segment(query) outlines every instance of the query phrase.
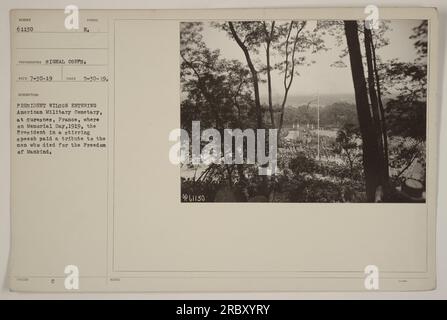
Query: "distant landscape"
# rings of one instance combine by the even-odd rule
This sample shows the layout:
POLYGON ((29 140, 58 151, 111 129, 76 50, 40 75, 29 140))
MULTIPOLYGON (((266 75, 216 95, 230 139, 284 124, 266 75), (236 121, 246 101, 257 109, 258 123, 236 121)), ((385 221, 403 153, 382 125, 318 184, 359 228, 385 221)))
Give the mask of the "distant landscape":
MULTIPOLYGON (((330 94, 319 93, 320 104, 324 106, 329 105, 336 103, 343 102, 355 104, 355 97, 353 93, 339 94, 330 94)), ((316 91, 314 95, 304 95, 300 94, 300 95, 295 94, 289 95, 287 101, 287 105, 297 107, 302 105, 306 105, 309 102, 315 100, 317 95, 316 91)), ((273 102, 279 104, 283 97, 280 95, 273 95, 273 102)), ((261 100, 265 103, 269 100, 267 96, 261 96, 261 100)))

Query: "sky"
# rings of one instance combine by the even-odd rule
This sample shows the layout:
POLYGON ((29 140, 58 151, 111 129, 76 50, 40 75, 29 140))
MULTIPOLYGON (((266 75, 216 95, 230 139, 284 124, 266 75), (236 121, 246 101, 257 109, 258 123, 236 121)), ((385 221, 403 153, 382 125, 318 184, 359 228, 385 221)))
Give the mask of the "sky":
MULTIPOLYGON (((343 48, 336 45, 336 41, 333 35, 326 34, 322 37, 327 47, 331 49, 327 51, 320 51, 310 57, 315 63, 310 66, 300 66, 298 70, 301 76, 295 77, 289 93, 290 96, 321 94, 353 94, 353 87, 352 78, 349 66, 349 57, 344 57, 343 62, 349 67, 345 68, 330 67, 330 65, 338 59, 343 48)), ((375 53, 385 61, 389 59, 397 58, 403 62, 408 62, 413 61, 416 57, 416 51, 413 45, 414 41, 408 37, 414 33, 412 29, 420 24, 421 20, 392 20, 390 24, 390 28, 385 34, 391 42, 386 46, 377 50, 375 53)), ((211 49, 219 49, 221 53, 222 58, 233 59, 237 59, 245 64, 246 61, 242 51, 234 40, 230 38, 226 33, 213 27, 206 21, 202 34, 206 45, 211 49)), ((282 82, 282 75, 275 71, 272 75, 272 85, 273 97, 277 96, 277 101, 283 94, 284 90, 282 82)), ((254 57, 265 64, 265 54, 263 49, 260 54, 254 57)), ((306 26, 310 31, 315 26, 316 21, 308 21, 306 26)), ((266 84, 261 84, 260 90, 262 95, 267 92, 266 84)))

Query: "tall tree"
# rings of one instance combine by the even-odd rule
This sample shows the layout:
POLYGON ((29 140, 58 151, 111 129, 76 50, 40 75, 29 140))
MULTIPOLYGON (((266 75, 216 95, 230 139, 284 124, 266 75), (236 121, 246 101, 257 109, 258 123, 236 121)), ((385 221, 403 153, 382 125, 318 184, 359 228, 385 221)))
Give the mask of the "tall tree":
POLYGON ((278 124, 281 120, 275 115, 272 88, 272 71, 277 70, 283 74, 283 82, 284 92, 281 101, 279 118, 283 115, 290 87, 291 87, 294 77, 298 75, 296 66, 313 63, 313 61, 309 62, 304 54, 298 55, 312 48, 312 53, 325 49, 324 42, 316 30, 304 32, 306 21, 294 21, 279 23, 276 21, 246 21, 244 22, 229 22, 224 24, 214 23, 215 26, 227 32, 236 42, 243 52, 252 75, 255 97, 254 95, 255 104, 259 104, 260 115, 262 112, 262 107, 259 98, 259 84, 263 81, 262 76, 265 72, 267 76, 267 93, 271 127, 282 127, 278 124), (266 65, 259 63, 259 58, 263 58, 259 53, 261 46, 265 47, 265 59, 266 65))
POLYGON ((183 23, 180 31, 181 82, 183 95, 181 108, 182 118, 182 125, 188 130, 192 120, 200 120, 204 126, 213 127, 220 130, 230 126, 253 125, 251 112, 252 106, 251 93, 249 79, 249 72, 243 63, 237 60, 229 60, 221 58, 218 50, 210 50, 203 42, 201 33, 202 29, 202 23, 183 23))
POLYGON ((373 41, 371 29, 367 27, 365 22, 364 29, 364 42, 367 67, 368 90, 369 94, 373 119, 373 124, 377 141, 378 148, 378 152, 377 156, 378 160, 377 166, 379 171, 377 173, 379 176, 381 184, 385 193, 388 193, 389 172, 388 167, 388 155, 385 151, 384 144, 387 139, 386 133, 384 130, 383 125, 385 121, 384 115, 381 111, 378 93, 380 89, 380 85, 376 80, 376 75, 374 67, 375 61, 375 53, 373 53, 373 41))
POLYGON ((271 73, 272 69, 271 62, 271 56, 270 52, 272 41, 274 40, 275 32, 275 21, 272 21, 270 25, 270 31, 268 28, 267 23, 263 20, 263 25, 264 29, 266 46, 265 48, 266 54, 266 69, 267 75, 268 97, 269 111, 270 115, 271 125, 274 129, 275 125, 275 119, 273 107, 272 90, 272 86, 271 73))
POLYGON ((284 75, 283 79, 284 93, 283 99, 281 105, 281 110, 279 123, 278 128, 278 137, 280 137, 281 130, 283 125, 284 117, 284 111, 288 96, 289 91, 294 79, 295 73, 295 68, 297 63, 296 59, 297 45, 300 38, 300 34, 305 26, 306 25, 306 21, 299 23, 291 20, 287 33, 285 43, 285 49, 284 70, 283 68, 284 75), (294 28, 296 31, 292 41, 290 41, 291 35, 294 28))
POLYGON ((384 162, 385 172, 384 170, 385 178, 385 184, 388 185, 389 175, 389 154, 388 137, 388 133, 385 110, 383 103, 382 92, 382 85, 381 80, 379 75, 378 64, 376 53, 376 46, 371 36, 371 48, 373 65, 375 80, 376 80, 377 94, 378 103, 381 122, 382 139, 383 143, 384 157, 384 162))
POLYGON ((382 64, 381 69, 382 80, 387 91, 391 98, 387 103, 386 112, 387 116, 387 120, 390 124, 388 130, 391 134, 406 137, 410 137, 420 141, 425 140, 426 136, 426 111, 427 89, 427 40, 428 36, 427 29, 427 20, 423 20, 418 26, 413 29, 413 34, 409 38, 415 40, 414 45, 417 55, 413 62, 401 62, 395 59, 382 64))
POLYGON ((259 85, 259 81, 258 72, 255 67, 252 60, 249 49, 245 42, 246 39, 241 39, 236 30, 232 21, 228 22, 229 29, 233 37, 243 52, 249 68, 250 69, 253 86, 254 92, 256 110, 257 126, 259 128, 264 128, 263 122, 262 109, 260 100, 259 85))

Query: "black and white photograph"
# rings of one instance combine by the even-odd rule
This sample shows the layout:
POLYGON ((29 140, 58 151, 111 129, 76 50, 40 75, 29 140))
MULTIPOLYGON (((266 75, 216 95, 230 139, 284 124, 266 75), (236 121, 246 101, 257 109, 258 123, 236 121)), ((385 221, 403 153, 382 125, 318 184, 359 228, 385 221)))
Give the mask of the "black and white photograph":
POLYGON ((185 135, 182 144, 183 156, 180 166, 180 202, 271 202, 318 203, 426 203, 426 142, 427 122, 428 20, 391 20, 325 20, 201 21, 180 23, 180 126, 185 135))
POLYGON ((65 4, 55 0, 3 0, 0 4, 4 27, 0 32, 3 69, 0 152, 4 179, 0 179, 0 300, 91 299, 121 299, 174 300, 155 305, 164 316, 180 318, 236 318, 240 316, 275 318, 302 312, 293 302, 312 299, 356 300, 443 299, 447 297, 447 238, 446 157, 446 30, 447 2, 428 0, 424 2, 312 1, 312 7, 304 1, 197 1, 89 0, 79 0, 65 4))

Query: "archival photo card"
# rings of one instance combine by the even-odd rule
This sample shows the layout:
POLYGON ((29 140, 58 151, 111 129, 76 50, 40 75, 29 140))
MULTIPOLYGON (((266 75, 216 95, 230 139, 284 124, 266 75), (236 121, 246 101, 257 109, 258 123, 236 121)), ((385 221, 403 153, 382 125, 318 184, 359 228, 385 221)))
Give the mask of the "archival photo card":
POLYGON ((430 290, 436 287, 436 226, 438 135, 437 113, 438 31, 436 8, 315 8, 191 10, 80 10, 70 6, 65 10, 11 10, 11 252, 9 262, 9 289, 28 292, 138 292, 369 291, 397 291, 430 290))

